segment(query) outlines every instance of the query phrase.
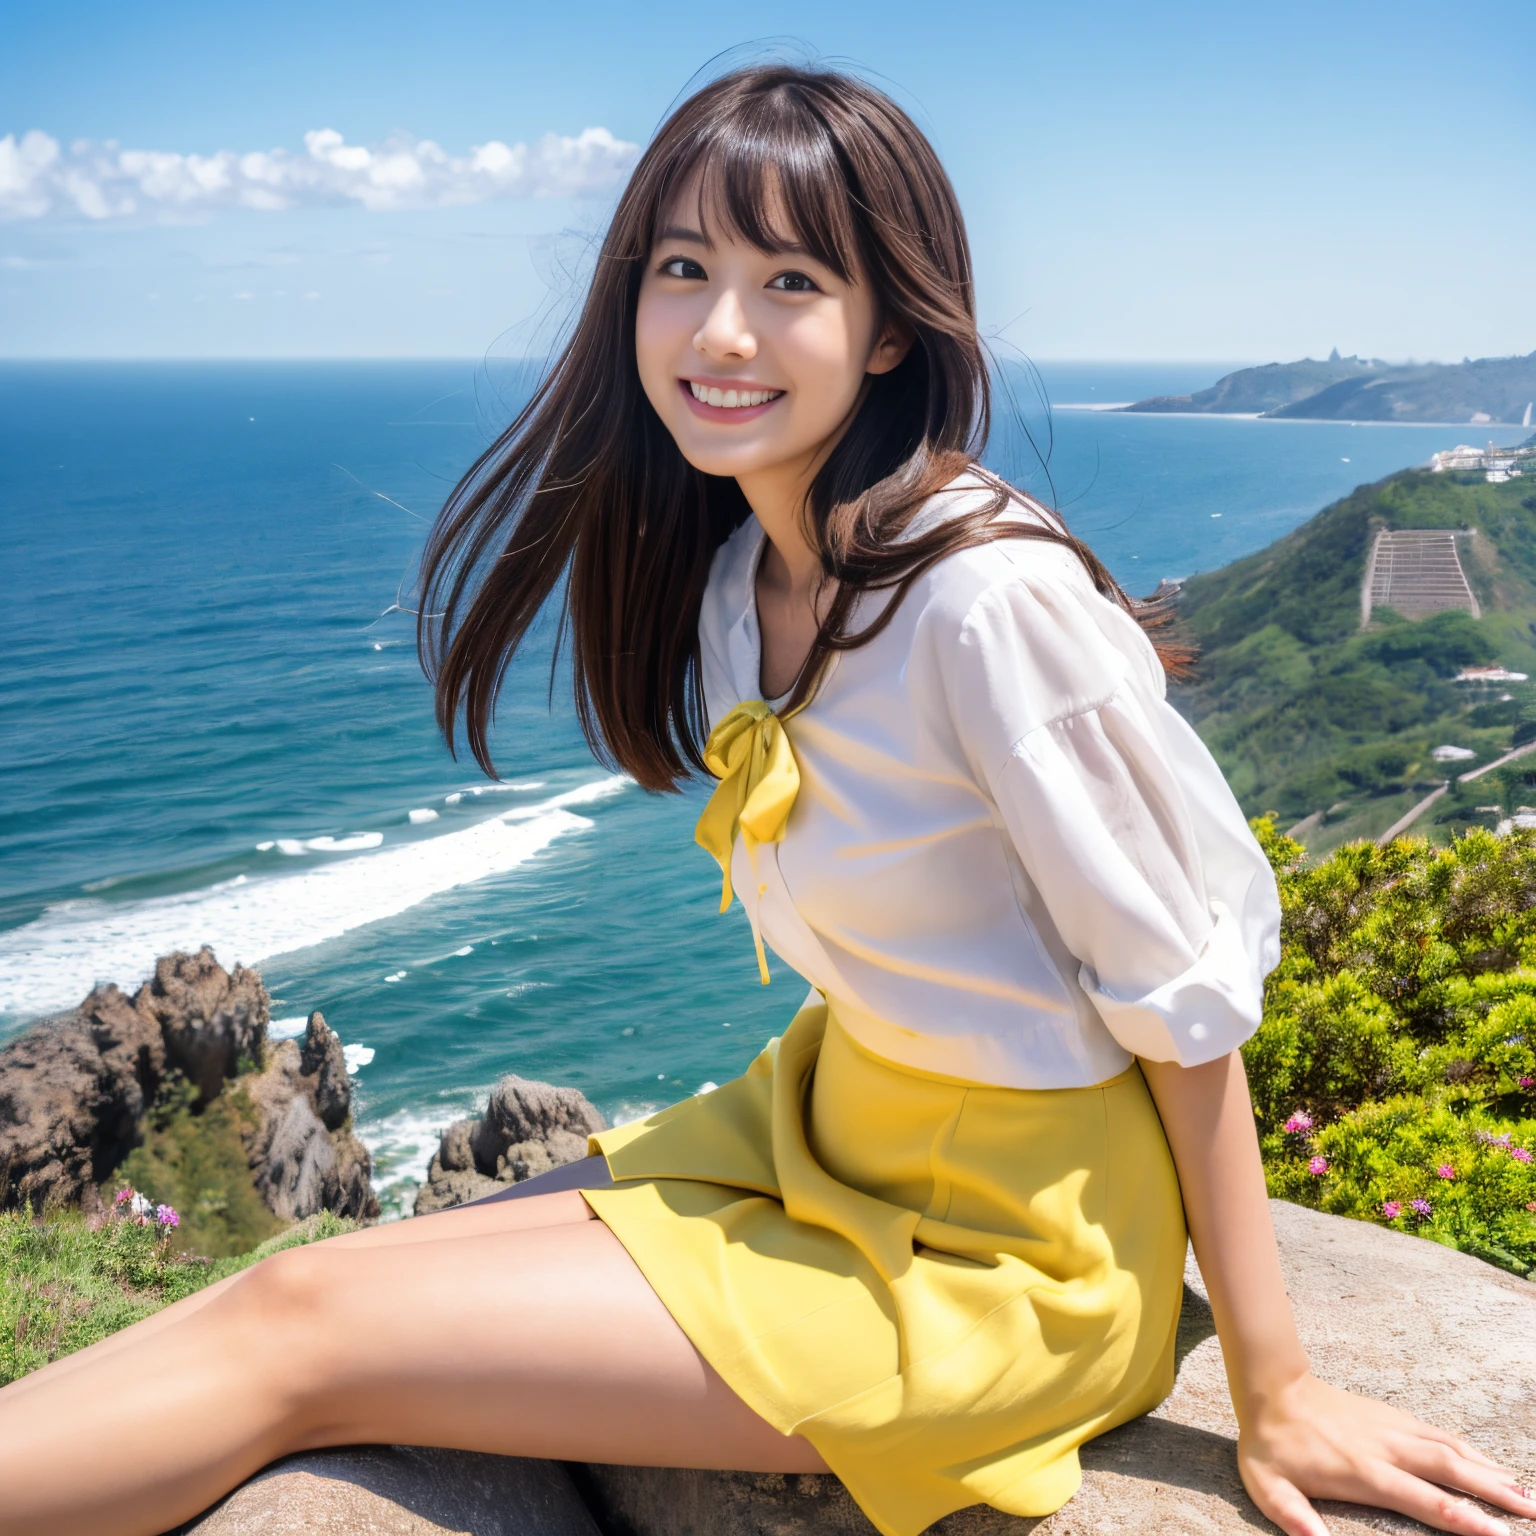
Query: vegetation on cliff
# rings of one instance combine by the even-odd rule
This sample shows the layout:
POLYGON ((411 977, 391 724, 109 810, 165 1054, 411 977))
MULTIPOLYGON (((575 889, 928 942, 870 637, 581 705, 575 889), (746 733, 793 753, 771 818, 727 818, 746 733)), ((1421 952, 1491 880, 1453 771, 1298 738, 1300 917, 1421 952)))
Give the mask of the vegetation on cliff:
POLYGON ((213 1261, 184 1255, 178 1229, 150 1220, 142 1224, 120 1210, 91 1222, 77 1211, 56 1213, 46 1221, 35 1221, 30 1210, 0 1212, 0 1386, 99 1340, 281 1249, 327 1238, 355 1228, 357 1224, 326 1211, 292 1227, 246 1253, 213 1261))
POLYGON ((1513 670, 1536 673, 1536 488, 1526 479, 1491 485, 1481 477, 1409 471, 1358 489, 1267 549, 1186 583, 1180 601, 1181 620, 1200 649, 1197 680, 1172 695, 1211 748, 1249 815, 1275 811, 1282 826, 1320 812, 1328 823, 1306 838, 1315 852, 1349 835, 1378 835, 1410 805, 1447 779, 1453 788, 1431 813, 1442 834, 1495 822, 1527 800, 1536 806, 1536 755, 1463 785, 1456 775, 1489 762, 1532 734, 1530 685, 1511 683, 1492 688, 1455 682, 1462 668, 1496 661, 1513 670), (1482 618, 1454 610, 1411 624, 1379 606, 1362 632, 1360 590, 1372 538, 1382 529, 1476 529, 1458 545, 1482 618), (1430 755, 1438 745, 1459 746, 1474 755, 1447 768, 1430 755))
POLYGON ((1304 1205, 1413 1232, 1526 1275, 1536 1268, 1536 834, 1472 832, 1445 847, 1414 839, 1347 845, 1313 868, 1305 866, 1302 846, 1262 819, 1253 824, 1278 874, 1283 916, 1281 962, 1268 981, 1262 1027, 1243 1048, 1271 1195, 1304 1205))
POLYGON ((175 1246, 179 1251, 215 1259, 246 1253, 281 1230, 285 1224, 263 1203, 248 1165, 246 1143, 252 1139, 258 1112, 238 1080, 204 1108, 197 1104, 195 1090, 179 1074, 167 1078, 146 1117, 142 1141, 116 1170, 115 1181, 141 1191, 152 1203, 170 1206, 180 1214, 175 1246))

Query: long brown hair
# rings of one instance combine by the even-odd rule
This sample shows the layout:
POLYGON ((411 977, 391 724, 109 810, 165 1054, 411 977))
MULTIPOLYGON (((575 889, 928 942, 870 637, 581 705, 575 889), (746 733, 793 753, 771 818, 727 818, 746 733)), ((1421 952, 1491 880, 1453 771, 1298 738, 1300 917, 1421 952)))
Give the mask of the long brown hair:
POLYGON ((1016 492, 991 476, 991 501, 905 539, 900 536, 929 496, 973 465, 988 435, 991 406, 986 352, 976 328, 971 258, 955 193, 931 145, 900 106, 867 84, 844 73, 778 65, 738 70, 711 83, 677 107, 641 157, 616 208, 573 334, 523 410, 451 492, 423 551, 418 646, 450 749, 461 709, 472 755, 494 777, 488 733, 510 658, 563 577, 558 646, 570 638, 577 714, 592 749, 650 790, 672 789, 701 764, 705 721, 696 625, 713 553, 751 511, 734 479, 706 475, 689 465, 645 396, 638 375, 634 340, 638 288, 660 221, 677 191, 697 172, 701 198, 724 228, 767 253, 783 252, 790 238, 846 281, 869 282, 881 316, 915 338, 899 366, 869 381, 861 407, 811 485, 804 528, 836 590, 791 702, 801 701, 831 650, 859 647, 882 629, 914 580, 950 552, 999 538, 1036 537, 1071 546, 1103 594, 1136 609, 1096 557, 1049 512, 1036 524, 996 518, 1016 492), (879 617, 855 634, 847 626, 859 594, 890 590, 879 617), (775 227, 768 210, 781 210, 790 232, 775 227))

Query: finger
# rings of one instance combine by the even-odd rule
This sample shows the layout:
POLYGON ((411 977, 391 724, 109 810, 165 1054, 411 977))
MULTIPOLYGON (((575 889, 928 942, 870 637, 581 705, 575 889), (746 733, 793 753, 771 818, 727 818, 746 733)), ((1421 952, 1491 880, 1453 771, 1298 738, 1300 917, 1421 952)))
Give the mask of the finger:
POLYGON ((1307 1497, 1290 1481, 1269 1471, 1253 1467, 1239 1469, 1250 1495, 1262 1514, 1289 1536, 1329 1536, 1328 1528, 1307 1497))
POLYGON ((1490 1459, 1469 1460, 1449 1445, 1421 1440, 1417 1446, 1396 1458, 1401 1468, 1427 1481, 1471 1494, 1499 1507, 1529 1518, 1536 1518, 1536 1498, 1506 1469, 1490 1459))
POLYGON ((1356 1502, 1374 1504, 1406 1514, 1433 1528, 1455 1533, 1459 1536, 1510 1536, 1510 1529, 1506 1522, 1486 1512, 1461 1493, 1437 1485, 1389 1463, 1377 1462, 1370 1476, 1361 1479, 1365 1486, 1359 1491, 1342 1495, 1356 1502))
POLYGON ((1508 1474, 1501 1464, 1469 1442, 1435 1426, 1416 1421, 1415 1428, 1420 1438, 1450 1447, 1467 1459, 1508 1474))

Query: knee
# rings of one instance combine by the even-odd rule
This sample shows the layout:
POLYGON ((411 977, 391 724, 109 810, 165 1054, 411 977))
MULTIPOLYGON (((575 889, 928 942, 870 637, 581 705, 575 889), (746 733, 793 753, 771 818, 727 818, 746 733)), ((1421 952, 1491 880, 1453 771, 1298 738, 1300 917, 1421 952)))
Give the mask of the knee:
POLYGON ((242 1275, 228 1296, 229 1308, 242 1351, 251 1359, 281 1361, 288 1369, 297 1363, 315 1360, 325 1339, 332 1334, 336 1325, 336 1276, 331 1258, 306 1246, 283 1251, 263 1260, 242 1275))

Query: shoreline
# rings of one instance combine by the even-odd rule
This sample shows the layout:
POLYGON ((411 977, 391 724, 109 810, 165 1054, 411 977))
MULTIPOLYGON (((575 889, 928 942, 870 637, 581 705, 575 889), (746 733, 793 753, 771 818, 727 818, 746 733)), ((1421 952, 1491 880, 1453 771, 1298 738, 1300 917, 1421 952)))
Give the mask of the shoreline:
POLYGON ((1053 402, 1050 409, 1104 413, 1116 413, 1153 418, 1267 421, 1282 425, 1328 425, 1358 427, 1382 427, 1462 430, 1470 427, 1480 430, 1522 432, 1534 430, 1519 423, 1485 422, 1397 421, 1365 420, 1324 417, 1274 417, 1264 413, 1141 411, 1130 410, 1130 403, 1053 402))

